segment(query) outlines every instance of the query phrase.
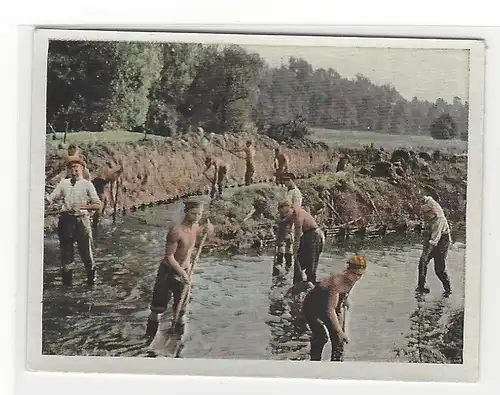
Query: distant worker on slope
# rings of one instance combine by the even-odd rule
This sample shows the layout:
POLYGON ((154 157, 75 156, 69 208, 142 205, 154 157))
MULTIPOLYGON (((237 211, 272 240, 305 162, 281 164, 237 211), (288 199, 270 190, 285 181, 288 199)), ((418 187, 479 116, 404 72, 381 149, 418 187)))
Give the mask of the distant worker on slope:
POLYGON ((282 153, 279 148, 275 148, 274 164, 275 176, 277 185, 283 185, 282 176, 287 173, 288 173, 289 169, 289 160, 286 154, 282 153))
POLYGON ((430 260, 434 259, 434 267, 436 275, 442 283, 444 290, 444 295, 447 296, 451 294, 451 287, 449 277, 446 271, 446 260, 449 248, 451 244, 451 234, 448 222, 443 212, 438 210, 434 203, 428 203, 423 205, 421 209, 425 222, 423 249, 419 262, 418 283, 416 290, 417 293, 429 293, 429 288, 425 287, 426 282, 427 268, 430 260))
MULTIPOLYGON (((316 284, 312 290, 305 297, 302 307, 302 311, 309 327, 312 333, 310 341, 310 355, 311 361, 321 361, 324 346, 330 338, 331 346, 332 344, 330 361, 341 361, 343 352, 343 344, 348 343, 348 339, 339 318, 341 311, 342 304, 347 302, 346 296, 352 289, 354 285, 362 276, 365 272, 366 268, 366 259, 361 256, 353 256, 348 259, 345 271, 341 274, 332 274, 316 284)), ((342 313, 342 321, 345 322, 345 315, 342 313)))
POLYGON ((245 185, 247 186, 253 184, 253 177, 255 173, 255 159, 256 151, 254 146, 251 140, 246 140, 246 146, 244 149, 232 152, 234 154, 239 157, 241 157, 235 153, 244 152, 245 154, 246 167, 245 172, 245 185))
POLYGON ((212 167, 214 167, 214 175, 211 181, 212 181, 210 196, 213 198, 218 190, 219 196, 222 196, 222 192, 226 181, 229 170, 229 164, 225 163, 222 159, 213 157, 214 156, 209 155, 205 161, 206 168, 202 175, 209 177, 207 175, 208 170, 212 167))

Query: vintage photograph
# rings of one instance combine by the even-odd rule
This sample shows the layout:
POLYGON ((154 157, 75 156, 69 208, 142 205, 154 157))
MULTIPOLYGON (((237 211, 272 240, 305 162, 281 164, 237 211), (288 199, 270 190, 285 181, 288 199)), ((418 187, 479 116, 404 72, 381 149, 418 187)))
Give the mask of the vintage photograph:
POLYGON ((482 134, 482 123, 472 120, 472 109, 482 109, 482 85, 471 86, 471 47, 476 41, 433 45, 433 40, 391 40, 314 41, 227 35, 177 34, 166 40, 70 38, 48 39, 46 47, 44 124, 33 125, 45 149, 44 187, 39 204, 44 209, 37 232, 43 232, 43 254, 29 271, 40 271, 40 351, 43 356, 100 357, 131 357, 143 360, 222 360, 293 361, 301 366, 320 360, 332 371, 349 362, 463 365, 467 346, 477 349, 478 337, 464 336, 468 313, 478 307, 480 260, 470 258, 469 236, 481 241, 470 225, 471 209, 480 217, 481 189, 475 188, 476 203, 470 201, 470 166, 480 166, 481 152, 471 159, 470 140, 482 134))

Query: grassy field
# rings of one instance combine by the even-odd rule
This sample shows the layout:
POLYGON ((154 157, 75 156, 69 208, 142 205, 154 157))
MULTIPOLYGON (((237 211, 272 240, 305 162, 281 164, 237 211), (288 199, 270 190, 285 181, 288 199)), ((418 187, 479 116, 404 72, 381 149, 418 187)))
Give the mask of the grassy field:
MULTIPOLYGON (((382 147, 387 150, 393 150, 401 147, 410 148, 417 150, 421 149, 430 150, 438 149, 443 151, 454 152, 464 152, 467 148, 467 143, 460 140, 435 140, 429 136, 401 136, 362 131, 334 130, 312 128, 312 133, 308 138, 312 140, 323 142, 335 147, 354 148, 361 148, 372 143, 377 147, 382 147)), ((144 133, 121 131, 105 131, 103 132, 73 132, 67 134, 67 143, 83 143, 81 144, 96 142, 128 142, 139 141, 143 139, 144 133)), ((47 135, 47 149, 54 148, 63 141, 63 133, 56 133, 57 140, 52 140, 52 135, 47 135)), ((148 139, 153 140, 164 140, 165 137, 152 135, 148 135, 148 139)))
MULTIPOLYGON (((105 131, 103 132, 77 132, 67 133, 66 140, 67 143, 81 143, 83 144, 97 142, 130 142, 139 141, 144 138, 144 133, 124 131, 105 131)), ((52 148, 63 142, 64 133, 56 133, 57 140, 53 140, 51 135, 47 135, 47 148, 52 148)), ((164 140, 166 137, 152 135, 148 135, 148 139, 153 140, 153 139, 164 140)))
POLYGON ((462 152, 467 150, 467 142, 460 140, 436 140, 429 136, 407 136, 384 134, 374 132, 341 130, 335 130, 312 128, 312 133, 308 136, 311 140, 324 142, 331 146, 349 148, 361 148, 372 143, 376 148, 381 147, 387 150, 392 150, 403 147, 405 148, 432 150, 438 149, 442 151, 455 152, 462 152))

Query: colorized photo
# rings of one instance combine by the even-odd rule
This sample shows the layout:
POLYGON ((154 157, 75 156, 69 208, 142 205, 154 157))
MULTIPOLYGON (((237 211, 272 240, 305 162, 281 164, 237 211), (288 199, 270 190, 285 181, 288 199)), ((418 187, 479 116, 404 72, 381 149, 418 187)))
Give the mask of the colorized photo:
POLYGON ((45 172, 41 322, 41 351, 44 356, 167 358, 185 359, 320 362, 336 365, 351 362, 460 365, 464 363, 464 319, 467 265, 481 263, 466 261, 469 135, 483 132, 470 127, 470 51, 465 48, 435 48, 380 45, 324 46, 259 43, 257 38, 235 43, 225 40, 150 41, 50 39, 46 65, 45 172))

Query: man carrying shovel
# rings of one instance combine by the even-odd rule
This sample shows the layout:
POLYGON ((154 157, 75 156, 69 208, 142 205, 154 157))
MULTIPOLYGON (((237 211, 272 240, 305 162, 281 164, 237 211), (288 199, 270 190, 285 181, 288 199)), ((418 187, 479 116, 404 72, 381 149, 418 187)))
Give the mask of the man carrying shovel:
MULTIPOLYGON (((173 293, 173 302, 174 320, 186 286, 190 285, 190 268, 192 264, 191 258, 199 233, 213 232, 213 226, 207 218, 205 225, 199 225, 203 214, 203 204, 199 201, 195 199, 190 199, 184 202, 185 208, 185 216, 180 224, 175 224, 168 232, 166 239, 165 252, 164 257, 159 267, 153 291, 152 300, 150 308, 151 312, 147 324, 146 335, 150 338, 154 337, 158 329, 159 315, 164 313, 167 309, 170 299, 173 293)), ((173 323, 178 325, 172 329, 176 332, 182 332, 183 324, 173 323)), ((183 310, 180 315, 182 317, 184 313, 183 310)))

